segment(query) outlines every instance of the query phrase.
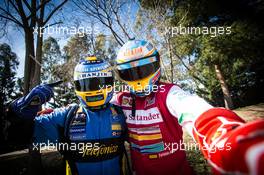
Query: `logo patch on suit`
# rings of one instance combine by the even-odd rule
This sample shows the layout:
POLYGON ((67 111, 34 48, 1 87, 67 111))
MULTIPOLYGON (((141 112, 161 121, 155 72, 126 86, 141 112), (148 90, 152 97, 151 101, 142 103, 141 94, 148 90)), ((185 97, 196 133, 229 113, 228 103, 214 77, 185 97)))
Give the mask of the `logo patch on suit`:
POLYGON ((71 126, 79 126, 86 125, 86 114, 84 113, 77 113, 71 122, 71 126))
POLYGON ((114 107, 110 107, 112 114, 112 119, 111 117, 112 122, 119 122, 121 119, 116 110, 114 107))
POLYGON ((81 112, 82 113, 77 113, 73 118, 70 124, 69 131, 70 139, 73 140, 82 140, 86 138, 86 114, 81 112))
POLYGON ((145 102, 145 107, 147 107, 153 105, 155 102, 155 97, 148 96, 150 97, 146 97, 145 102))
POLYGON ((120 123, 112 123, 111 127, 112 131, 112 136, 120 136, 122 131, 122 127, 120 123))
POLYGON ((114 130, 121 130, 122 129, 121 124, 117 123, 116 124, 112 124, 111 126, 113 131, 114 130))
POLYGON ((127 107, 131 107, 132 105, 132 98, 130 97, 123 96, 122 101, 122 106, 127 107))
POLYGON ((121 135, 121 131, 113 131, 112 134, 112 136, 120 136, 121 135))
POLYGON ((132 110, 123 110, 126 117, 127 117, 126 122, 132 124, 150 124, 159 123, 163 121, 161 114, 158 108, 156 107, 145 110, 136 110, 136 116, 132 116, 131 111, 132 110))
POLYGON ((113 108, 115 107, 110 107, 113 117, 114 116, 118 115, 115 109, 113 108))

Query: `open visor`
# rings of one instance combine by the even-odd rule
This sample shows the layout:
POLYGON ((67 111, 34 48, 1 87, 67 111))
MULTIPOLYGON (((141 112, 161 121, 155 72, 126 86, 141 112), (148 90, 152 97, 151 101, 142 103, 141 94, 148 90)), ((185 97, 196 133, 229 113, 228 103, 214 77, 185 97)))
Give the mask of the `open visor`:
POLYGON ((159 61, 157 61, 144 65, 136 67, 128 68, 129 69, 118 70, 120 78, 121 78, 126 81, 133 81, 145 78, 154 73, 158 70, 160 66, 159 65, 159 61))
POLYGON ((113 81, 114 83, 113 77, 95 77, 93 78, 89 78, 77 80, 74 81, 75 87, 77 91, 85 92, 88 91, 92 91, 99 90, 103 88, 104 89, 109 85, 113 86, 113 81))

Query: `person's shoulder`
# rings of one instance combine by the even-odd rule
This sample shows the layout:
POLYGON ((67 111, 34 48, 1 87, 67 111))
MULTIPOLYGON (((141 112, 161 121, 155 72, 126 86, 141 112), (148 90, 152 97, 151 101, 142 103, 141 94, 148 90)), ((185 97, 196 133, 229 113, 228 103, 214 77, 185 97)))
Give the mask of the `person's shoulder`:
POLYGON ((159 86, 164 86, 168 88, 175 87, 180 88, 181 89, 179 85, 174 83, 164 82, 160 81, 162 82, 159 82, 159 86))
POLYGON ((69 104, 65 107, 62 109, 68 112, 72 110, 74 111, 78 111, 76 110, 81 108, 81 106, 80 105, 76 103, 71 103, 73 104, 69 104))
POLYGON ((122 96, 127 95, 125 96, 132 94, 128 91, 123 91, 115 93, 115 94, 119 96, 122 96))
POLYGON ((63 107, 68 109, 69 108, 75 107, 79 107, 79 104, 75 103, 70 103, 72 104, 68 104, 66 107, 63 107))
POLYGON ((173 92, 178 91, 182 91, 182 90, 179 85, 172 83, 163 82, 159 82, 158 87, 159 85, 159 90, 160 94, 171 94, 173 92))
POLYGON ((122 107, 119 105, 115 105, 117 104, 110 103, 109 107, 112 111, 113 112, 114 110, 114 113, 121 114, 123 114, 122 107))
POLYGON ((44 109, 38 112, 37 115, 38 116, 39 116, 52 113, 54 110, 53 108, 46 108, 48 109, 44 109))
POLYGON ((61 114, 66 113, 72 109, 74 109, 72 108, 76 109, 80 106, 78 104, 74 103, 70 104, 67 105, 67 106, 56 108, 47 108, 42 110, 38 112, 37 116, 45 116, 51 114, 51 115, 54 114, 61 114))
POLYGON ((118 92, 114 93, 114 94, 111 101, 109 102, 111 103, 115 105, 121 106, 119 105, 122 104, 122 100, 124 96, 130 96, 130 92, 126 91, 122 91, 124 92, 118 92))

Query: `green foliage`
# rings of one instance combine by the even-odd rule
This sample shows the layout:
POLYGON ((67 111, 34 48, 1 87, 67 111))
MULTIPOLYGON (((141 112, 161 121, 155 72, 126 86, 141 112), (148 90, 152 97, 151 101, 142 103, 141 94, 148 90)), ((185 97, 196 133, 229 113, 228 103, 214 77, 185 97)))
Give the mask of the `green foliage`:
MULTIPOLYGON (((142 8, 139 10, 136 22, 136 29, 146 28, 147 34, 159 49, 164 63, 163 72, 169 76, 169 81, 173 75, 173 80, 183 85, 189 90, 193 90, 193 82, 195 82, 195 91, 214 105, 223 106, 223 93, 215 72, 215 64, 219 65, 222 74, 236 106, 241 106, 256 103, 263 100, 263 73, 264 68, 263 63, 263 54, 262 50, 264 43, 263 25, 259 17, 263 17, 263 9, 261 5, 250 0, 243 2, 237 0, 230 2, 226 0, 221 1, 213 0, 203 0, 199 1, 191 0, 183 0, 181 1, 140 1, 142 8), (181 27, 193 31, 186 34, 177 33, 173 27, 179 28, 181 27), (173 68, 174 72, 173 74, 168 70, 173 68), (166 33, 166 28, 169 29, 166 33)), ((166 79, 163 73, 162 78, 166 79)))
POLYGON ((67 58, 63 57, 59 46, 56 39, 51 37, 49 37, 44 41, 43 46, 43 61, 42 72, 41 77, 42 83, 52 83, 61 80, 64 82, 62 84, 56 87, 54 87, 54 98, 49 103, 50 106, 54 108, 65 106, 71 103, 76 102, 77 102, 77 99, 74 92, 74 88, 72 84, 71 82, 70 84, 67 74, 67 70, 64 70, 64 65, 67 59, 67 58))
POLYGON ((0 84, 1 90, 0 88, 1 100, 1 109, 3 109, 3 106, 7 105, 10 101, 14 100, 17 96, 18 95, 14 92, 14 88, 16 84, 15 82, 16 78, 15 77, 18 64, 19 64, 17 56, 11 49, 9 45, 4 43, 5 44, 0 44, 0 84))
POLYGON ((74 62, 78 62, 80 59, 84 59, 88 54, 94 54, 91 52, 90 51, 92 44, 88 35, 87 34, 83 34, 83 36, 76 34, 76 35, 70 38, 67 43, 66 46, 64 46, 63 50, 65 54, 65 58, 66 58, 68 62, 70 59, 76 61, 74 62))
POLYGON ((42 66, 41 79, 42 83, 51 83, 57 81, 56 76, 53 75, 56 70, 56 65, 60 65, 63 61, 61 53, 60 48, 55 38, 50 37, 43 41, 43 46, 42 50, 43 50, 42 62, 43 62, 42 66))
POLYGON ((252 8, 258 7, 250 7, 249 4, 242 4, 237 1, 230 4, 213 0, 207 1, 202 1, 186 0, 180 2, 175 8, 173 19, 171 21, 171 26, 195 27, 201 29, 205 27, 209 28, 216 27, 225 29, 229 28, 232 33, 226 34, 219 34, 215 35, 203 34, 191 34, 177 35, 172 38, 172 43, 176 53, 181 57, 189 69, 188 72, 196 83, 196 92, 201 96, 205 98, 215 105, 223 106, 222 94, 220 85, 215 74, 214 65, 216 64, 220 65, 221 69, 236 105, 241 106, 257 102, 263 100, 263 91, 258 87, 263 80, 263 52, 262 52, 264 36, 262 30, 263 26, 254 15, 261 14, 259 10, 252 13, 252 8), (251 12, 251 14, 246 17, 240 9, 251 12), (251 93, 255 91, 257 93, 251 93))
POLYGON ((19 64, 17 56, 13 51, 12 53, 11 47, 7 44, 3 43, 5 44, 0 44, 0 99, 0 132, 1 150, 5 145, 4 141, 5 141, 7 136, 6 129, 8 125, 7 121, 6 110, 11 101, 15 100, 19 96, 20 96, 23 90, 21 89, 22 85, 21 80, 20 78, 17 84, 16 82, 16 78, 15 77, 18 64, 19 64))
POLYGON ((199 175, 203 175, 212 174, 211 172, 211 168, 206 160, 203 155, 197 143, 194 142, 192 137, 185 131, 184 132, 183 137, 183 141, 185 145, 186 155, 187 159, 195 174, 199 175))
POLYGON ((107 36, 103 34, 98 34, 95 39, 95 43, 94 52, 97 57, 105 60, 110 62, 110 64, 113 64, 116 57, 116 49, 118 45, 118 44, 114 39, 113 37, 107 38, 107 36))

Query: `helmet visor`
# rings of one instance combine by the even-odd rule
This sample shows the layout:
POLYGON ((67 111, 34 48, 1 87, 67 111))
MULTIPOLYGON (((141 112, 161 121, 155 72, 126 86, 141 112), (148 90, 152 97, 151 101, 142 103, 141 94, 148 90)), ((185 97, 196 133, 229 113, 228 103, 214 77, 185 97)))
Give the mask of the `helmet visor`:
POLYGON ((84 92, 89 91, 93 91, 103 89, 105 89, 107 85, 113 86, 114 79, 112 78, 114 77, 95 77, 93 78, 89 78, 77 80, 74 81, 75 87, 76 90, 79 91, 84 92))
POLYGON ((145 78, 154 73, 158 70, 160 66, 159 65, 159 61, 157 61, 144 65, 136 67, 134 67, 126 69, 118 70, 118 71, 120 78, 121 78, 126 81, 133 81, 145 78))

